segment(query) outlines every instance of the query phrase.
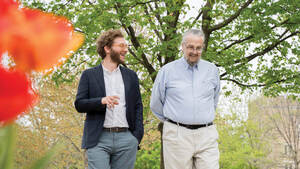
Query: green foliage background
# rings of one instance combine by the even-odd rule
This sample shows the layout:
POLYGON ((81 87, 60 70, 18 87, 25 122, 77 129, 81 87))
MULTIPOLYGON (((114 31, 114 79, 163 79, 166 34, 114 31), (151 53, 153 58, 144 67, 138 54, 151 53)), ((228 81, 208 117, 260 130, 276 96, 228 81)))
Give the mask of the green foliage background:
MULTIPOLYGON (((300 87, 300 75, 299 71, 300 59, 300 29, 300 5, 299 0, 222 0, 224 1, 214 0, 199 1, 200 6, 190 18, 186 18, 193 6, 184 0, 69 0, 59 1, 20 0, 23 5, 64 16, 71 20, 76 31, 81 32, 85 35, 85 43, 63 66, 43 80, 53 79, 57 84, 66 83, 74 84, 84 69, 100 64, 101 60, 97 54, 95 42, 98 36, 105 30, 119 28, 123 30, 130 45, 129 53, 126 62, 127 67, 137 72, 140 78, 143 100, 145 108, 144 114, 146 131, 157 136, 157 120, 153 116, 149 108, 149 102, 152 86, 158 70, 164 65, 182 56, 180 49, 181 35, 189 28, 201 28, 206 36, 203 58, 217 65, 220 71, 220 77, 223 83, 222 92, 228 96, 232 91, 227 86, 232 83, 244 90, 253 91, 260 88, 265 95, 276 96, 286 92, 299 99, 300 87)), ((256 169, 269 162, 265 159, 268 153, 267 145, 261 137, 262 132, 254 121, 248 120, 240 120, 238 112, 233 112, 230 116, 218 117, 216 121, 220 135, 220 149, 221 153, 220 166, 225 169, 256 169)), ((152 135, 146 137, 143 149, 138 152, 136 169, 155 169, 160 167, 160 142, 158 138, 151 139, 152 135)), ((83 166, 82 161, 77 160, 79 166, 83 166)), ((80 133, 76 134, 80 137, 80 133)))
MULTIPOLYGON (((230 0, 215 0, 197 1, 202 5, 197 5, 195 10, 189 1, 181 0, 75 0, 55 1, 21 0, 24 5, 65 16, 72 21, 76 31, 84 33, 86 40, 84 46, 60 69, 51 76, 57 83, 72 81, 84 68, 97 65, 102 61, 96 52, 95 40, 104 31, 110 29, 121 28, 125 33, 130 44, 129 55, 127 59, 127 66, 139 73, 142 86, 145 90, 150 90, 156 74, 160 67, 176 59, 181 57, 180 45, 182 33, 191 28, 202 28, 206 36, 203 58, 214 63, 219 67, 221 80, 235 84, 244 90, 262 88, 266 95, 276 96, 284 92, 295 96, 299 96, 300 77, 299 70, 300 59, 299 50, 300 6, 299 0, 240 0, 236 1, 230 0), (198 13, 189 13, 192 9, 198 13)), ((226 95, 230 95, 231 91, 224 86, 223 90, 226 95)))

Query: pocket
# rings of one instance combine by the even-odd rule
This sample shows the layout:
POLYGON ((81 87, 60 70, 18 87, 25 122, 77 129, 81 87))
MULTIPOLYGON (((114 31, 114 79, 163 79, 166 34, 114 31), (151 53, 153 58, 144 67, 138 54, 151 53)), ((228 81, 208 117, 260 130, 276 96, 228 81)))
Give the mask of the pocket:
POLYGON ((205 98, 213 96, 214 92, 214 86, 212 82, 208 81, 203 81, 200 83, 199 96, 200 97, 205 98))
POLYGON ((129 135, 131 135, 131 137, 133 140, 134 141, 135 141, 138 146, 138 140, 129 130, 129 135))
POLYGON ((178 133, 177 132, 177 126, 175 127, 169 122, 164 122, 163 129, 163 134, 162 136, 163 140, 177 140, 178 133))
POLYGON ((219 138, 218 129, 217 131, 216 125, 212 125, 213 132, 216 140, 220 139, 219 138))

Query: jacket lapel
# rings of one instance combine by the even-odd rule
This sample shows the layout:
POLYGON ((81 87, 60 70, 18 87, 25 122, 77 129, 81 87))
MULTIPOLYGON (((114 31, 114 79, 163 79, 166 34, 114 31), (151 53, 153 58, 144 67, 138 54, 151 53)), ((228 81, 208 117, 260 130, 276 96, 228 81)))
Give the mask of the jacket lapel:
POLYGON ((97 83, 100 89, 100 91, 103 91, 100 93, 104 93, 104 96, 106 96, 106 92, 105 88, 104 77, 102 65, 101 64, 96 67, 95 76, 98 83, 97 83))

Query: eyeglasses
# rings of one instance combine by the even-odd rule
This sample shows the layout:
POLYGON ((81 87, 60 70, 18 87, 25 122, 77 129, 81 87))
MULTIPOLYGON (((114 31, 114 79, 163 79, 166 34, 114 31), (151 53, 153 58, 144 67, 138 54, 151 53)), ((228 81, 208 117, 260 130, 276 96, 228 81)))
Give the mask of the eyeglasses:
POLYGON ((186 45, 186 48, 190 51, 195 51, 196 49, 196 52, 200 52, 204 49, 203 48, 202 46, 199 46, 195 48, 194 46, 190 45, 186 45))
POLYGON ((111 46, 116 46, 122 48, 127 48, 131 46, 132 45, 129 45, 125 43, 115 43, 111 46))

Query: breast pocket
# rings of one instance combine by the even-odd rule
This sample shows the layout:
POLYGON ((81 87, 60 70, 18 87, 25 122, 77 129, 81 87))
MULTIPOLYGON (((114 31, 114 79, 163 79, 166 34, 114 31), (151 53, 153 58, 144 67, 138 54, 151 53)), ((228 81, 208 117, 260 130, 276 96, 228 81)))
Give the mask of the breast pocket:
POLYGON ((166 95, 173 96, 174 98, 185 99, 184 96, 185 96, 188 94, 186 93, 191 94, 192 90, 192 83, 187 81, 177 81, 173 80, 175 81, 171 81, 167 83, 166 88, 166 95))
POLYGON ((199 86, 199 95, 198 97, 204 98, 208 98, 213 97, 214 93, 214 89, 215 87, 214 83, 213 83, 210 81, 202 81, 199 86))

